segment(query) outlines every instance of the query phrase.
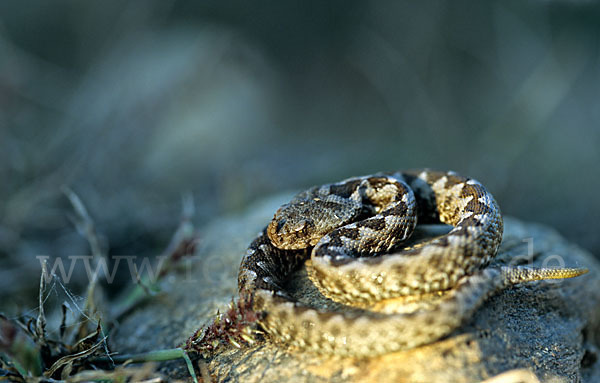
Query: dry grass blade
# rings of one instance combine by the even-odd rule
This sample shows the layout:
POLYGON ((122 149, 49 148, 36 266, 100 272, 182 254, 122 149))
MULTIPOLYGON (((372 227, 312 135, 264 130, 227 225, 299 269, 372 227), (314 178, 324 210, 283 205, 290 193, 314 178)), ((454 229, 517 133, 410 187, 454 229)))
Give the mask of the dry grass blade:
POLYGON ((102 331, 102 327, 100 322, 99 320, 97 326, 96 330, 85 337, 78 340, 76 344, 72 347, 72 349, 77 350, 82 350, 95 341, 101 335, 102 331))
POLYGON ((46 261, 42 261, 42 272, 40 278, 38 297, 38 307, 39 311, 36 320, 35 332, 36 338, 36 342, 40 345, 46 345, 46 339, 45 335, 46 321, 44 309, 44 298, 43 296, 46 289, 46 285, 47 265, 46 261))
POLYGON ((122 363, 126 365, 132 363, 142 363, 166 361, 179 359, 183 359, 186 364, 189 373, 195 383, 199 383, 194 370, 194 367, 190 358, 185 350, 181 348, 175 348, 173 349, 167 349, 151 351, 145 353, 135 354, 124 354, 108 356, 101 356, 91 359, 90 362, 96 365, 109 362, 114 363, 122 363))
POLYGON ((63 192, 69 200, 77 216, 73 220, 75 225, 78 230, 88 241, 92 254, 95 258, 100 257, 104 257, 104 255, 100 245, 94 223, 85 206, 79 197, 74 191, 63 185, 62 190, 63 192))
POLYGON ((91 355, 95 352, 105 343, 106 337, 105 337, 89 348, 80 352, 62 357, 55 362, 48 370, 44 372, 44 376, 49 377, 53 376, 61 367, 70 365, 77 360, 84 358, 91 355))
MULTIPOLYGON (((85 237, 89 244, 92 253, 93 265, 93 272, 92 277, 88 285, 85 304, 83 309, 80 313, 80 317, 84 317, 90 319, 88 315, 97 311, 96 303, 94 298, 97 285, 98 285, 99 274, 103 268, 99 267, 99 262, 106 262, 106 256, 102 249, 95 226, 94 222, 83 202, 75 192, 64 185, 61 189, 69 200, 75 212, 76 216, 72 219, 78 231, 85 237)), ((87 320, 79 320, 80 325, 77 331, 78 337, 85 337, 87 320)))
POLYGON ((88 370, 82 371, 68 378, 66 382, 73 383, 96 381, 125 382, 123 381, 157 383, 166 381, 166 379, 156 372, 154 363, 146 363, 139 367, 128 366, 126 367, 118 367, 114 370, 110 371, 102 370, 88 370))

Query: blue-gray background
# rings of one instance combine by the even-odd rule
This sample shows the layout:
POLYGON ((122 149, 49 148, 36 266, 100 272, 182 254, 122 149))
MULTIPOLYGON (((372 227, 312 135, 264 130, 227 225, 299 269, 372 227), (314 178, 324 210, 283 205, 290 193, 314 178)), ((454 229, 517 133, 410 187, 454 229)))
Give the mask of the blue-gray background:
POLYGON ((122 1, 39 0, 0 2, 0 287, 14 300, 26 285, 32 298, 40 270, 36 255, 62 256, 88 254, 87 245, 69 221, 70 207, 60 187, 71 187, 87 205, 110 254, 152 256, 163 250, 178 222, 182 195, 191 191, 196 201, 196 222, 201 226, 215 215, 240 211, 262 196, 376 171, 426 167, 454 170, 481 180, 492 191, 506 214, 549 224, 582 246, 600 255, 597 221, 600 216, 599 180, 600 142, 600 6, 594 1, 447 2, 381 1, 122 1))

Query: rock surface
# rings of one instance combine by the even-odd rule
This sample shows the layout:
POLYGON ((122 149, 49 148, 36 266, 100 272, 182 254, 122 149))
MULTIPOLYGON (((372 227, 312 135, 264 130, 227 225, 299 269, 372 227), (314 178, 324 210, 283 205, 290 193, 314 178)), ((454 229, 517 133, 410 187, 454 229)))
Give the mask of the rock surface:
MULTIPOLYGON (((448 337, 429 345, 410 350, 367 359, 323 357, 283 348, 264 340, 252 347, 230 348, 205 360, 212 381, 269 382, 354 382, 377 381, 414 382, 476 382, 488 379, 494 382, 600 382, 600 365, 598 358, 600 303, 600 265, 590 254, 567 242, 554 231, 541 225, 527 223, 511 218, 505 218, 505 235, 496 264, 529 264, 537 266, 578 266, 590 268, 589 274, 569 280, 536 282, 504 291, 486 302, 468 322, 448 337), (516 373, 493 377, 514 369, 527 369, 516 373)), ((215 220, 201 231, 201 244, 194 259, 180 273, 168 276, 163 284, 163 293, 125 318, 112 338, 112 350, 122 352, 140 352, 173 347, 181 344, 198 328, 212 318, 217 310, 225 311, 232 297, 237 296, 237 271, 244 250, 259 230, 268 222, 279 205, 289 199, 288 194, 260 202, 243 215, 215 220)), ((161 369, 170 377, 182 379, 190 378, 182 362, 171 362, 161 369)))

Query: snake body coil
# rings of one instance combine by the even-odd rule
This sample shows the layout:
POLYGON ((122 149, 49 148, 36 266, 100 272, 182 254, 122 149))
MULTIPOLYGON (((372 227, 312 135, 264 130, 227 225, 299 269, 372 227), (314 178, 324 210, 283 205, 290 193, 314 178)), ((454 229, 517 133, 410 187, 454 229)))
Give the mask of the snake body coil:
POLYGON ((289 203, 280 208, 267 228, 252 242, 242 260, 238 277, 240 297, 250 303, 253 310, 260 314, 260 325, 275 341, 318 353, 363 356, 377 355, 430 343, 452 332, 491 295, 511 285, 534 280, 572 277, 585 273, 584 269, 538 269, 522 267, 486 267, 496 254, 502 238, 503 222, 499 207, 490 193, 477 181, 449 172, 416 172, 380 173, 313 188, 299 194, 289 203), (323 295, 347 306, 343 311, 323 311, 300 303, 284 290, 290 275, 309 259, 309 277, 323 295), (453 227, 448 233, 403 250, 403 244, 413 231, 417 222, 422 223, 444 223, 453 227), (382 312, 371 310, 379 301, 405 297, 419 303, 421 296, 434 303, 409 311, 382 312))

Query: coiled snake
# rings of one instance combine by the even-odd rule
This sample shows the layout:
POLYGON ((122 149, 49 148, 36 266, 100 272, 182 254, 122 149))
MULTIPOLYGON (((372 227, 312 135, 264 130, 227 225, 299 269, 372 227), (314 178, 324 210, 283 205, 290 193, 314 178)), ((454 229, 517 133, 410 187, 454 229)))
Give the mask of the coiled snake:
POLYGON ((573 268, 487 267, 497 251, 503 234, 503 221, 498 205, 490 193, 477 181, 449 172, 420 171, 416 172, 380 173, 368 176, 351 178, 341 182, 312 188, 299 194, 278 210, 269 226, 252 242, 242 260, 238 277, 240 297, 256 313, 260 325, 274 341, 317 353, 362 356, 377 355, 430 343, 452 332, 491 295, 512 285, 535 280, 573 277, 585 273, 585 269, 573 268), (308 267, 309 277, 324 296, 352 307, 336 311, 319 310, 299 302, 286 291, 285 286, 290 277, 309 257, 311 261, 308 267), (417 222, 422 223, 442 223, 453 226, 449 233, 402 250, 402 243, 410 236, 417 222), (398 297, 418 303, 423 296, 434 303, 409 311, 382 312, 370 310, 376 302, 398 297))

